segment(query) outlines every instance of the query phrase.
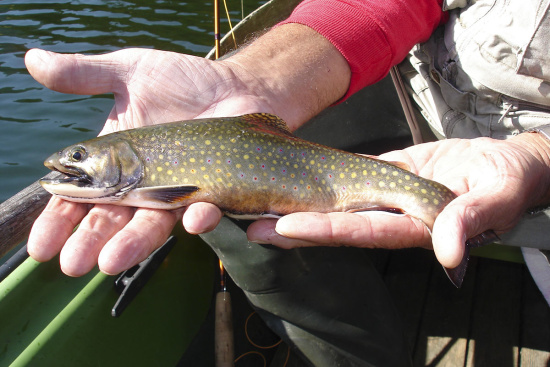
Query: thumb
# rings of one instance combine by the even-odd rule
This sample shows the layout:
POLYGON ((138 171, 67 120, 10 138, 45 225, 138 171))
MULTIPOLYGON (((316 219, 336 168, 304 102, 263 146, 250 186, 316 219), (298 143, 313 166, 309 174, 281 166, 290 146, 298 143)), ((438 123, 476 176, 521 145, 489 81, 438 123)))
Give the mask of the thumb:
POLYGON ((123 63, 119 62, 116 52, 102 55, 92 56, 87 56, 79 54, 62 54, 36 49, 30 49, 25 56, 25 64, 28 70, 34 79, 48 88, 62 93, 79 94, 87 94, 91 95, 115 92, 116 81, 120 79, 121 74, 126 74, 128 67, 123 63))
POLYGON ((491 225, 489 218, 494 210, 489 210, 492 206, 485 200, 476 198, 470 193, 466 193, 453 200, 438 216, 435 221, 432 233, 432 240, 434 251, 439 262, 446 268, 456 268, 461 262, 465 253, 465 245, 467 240, 489 229, 491 225))

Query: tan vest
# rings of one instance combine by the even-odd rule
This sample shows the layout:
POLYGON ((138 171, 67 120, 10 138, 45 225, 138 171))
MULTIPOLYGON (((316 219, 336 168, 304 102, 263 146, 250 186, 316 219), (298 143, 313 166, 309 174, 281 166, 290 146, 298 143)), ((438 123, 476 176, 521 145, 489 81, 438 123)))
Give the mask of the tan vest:
POLYGON ((487 136, 502 139, 532 127, 550 123, 550 0, 447 0, 444 4, 444 9, 449 10, 450 18, 446 25, 434 33, 429 41, 414 48, 410 59, 412 66, 421 74, 410 78, 411 86, 421 106, 428 104, 423 112, 436 131, 447 137, 473 138, 479 136, 487 136))

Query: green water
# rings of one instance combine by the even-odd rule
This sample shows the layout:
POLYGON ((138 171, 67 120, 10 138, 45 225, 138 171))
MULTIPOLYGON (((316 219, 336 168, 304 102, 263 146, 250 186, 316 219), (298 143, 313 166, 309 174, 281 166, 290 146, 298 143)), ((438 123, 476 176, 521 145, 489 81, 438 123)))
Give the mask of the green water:
MULTIPOLYGON (((96 54, 131 47, 153 48, 203 56, 213 47, 213 3, 194 0, 188 2, 176 1, 108 1, 90 0, 76 1, 0 0, 0 203, 48 172, 42 163, 47 156, 62 147, 97 135, 112 106, 111 96, 79 96, 56 93, 41 86, 27 72, 24 65, 24 54, 28 49, 39 48, 58 52, 96 54)), ((244 4, 235 0, 227 0, 233 25, 266 1, 244 0, 244 4)), ((222 32, 228 32, 228 21, 222 17, 222 32)))

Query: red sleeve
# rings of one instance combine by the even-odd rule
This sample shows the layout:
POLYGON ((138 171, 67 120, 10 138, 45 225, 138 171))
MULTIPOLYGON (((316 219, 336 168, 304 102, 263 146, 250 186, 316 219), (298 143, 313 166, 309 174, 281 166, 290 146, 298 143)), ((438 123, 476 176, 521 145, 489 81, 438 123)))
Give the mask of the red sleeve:
POLYGON ((349 63, 352 73, 350 86, 345 98, 361 89, 382 79, 389 71, 392 66, 402 61, 413 46, 419 42, 427 40, 435 28, 446 20, 446 14, 442 11, 441 0, 304 0, 294 11, 287 20, 281 23, 298 23, 303 24, 317 31, 335 45, 349 63))

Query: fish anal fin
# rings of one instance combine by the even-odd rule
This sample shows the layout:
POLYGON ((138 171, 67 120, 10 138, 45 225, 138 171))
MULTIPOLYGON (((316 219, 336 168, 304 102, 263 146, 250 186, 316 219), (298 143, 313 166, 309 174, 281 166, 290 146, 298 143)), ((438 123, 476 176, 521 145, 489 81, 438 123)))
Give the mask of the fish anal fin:
POLYGON ((360 208, 355 208, 346 210, 346 212, 353 213, 371 211, 379 211, 388 213, 397 214, 401 215, 406 213, 401 209, 397 208, 386 207, 376 206, 372 206, 374 207, 360 208))
POLYGON ((240 116, 240 118, 252 124, 257 126, 261 130, 265 130, 266 128, 271 132, 288 135, 292 135, 285 121, 275 115, 266 113, 255 113, 253 114, 248 114, 240 116))
POLYGON ((169 204, 175 204, 183 202, 191 197, 199 190, 199 186, 189 185, 185 185, 183 186, 163 186, 157 187, 143 188, 139 189, 141 197, 145 200, 150 200, 155 202, 159 202, 169 204))

